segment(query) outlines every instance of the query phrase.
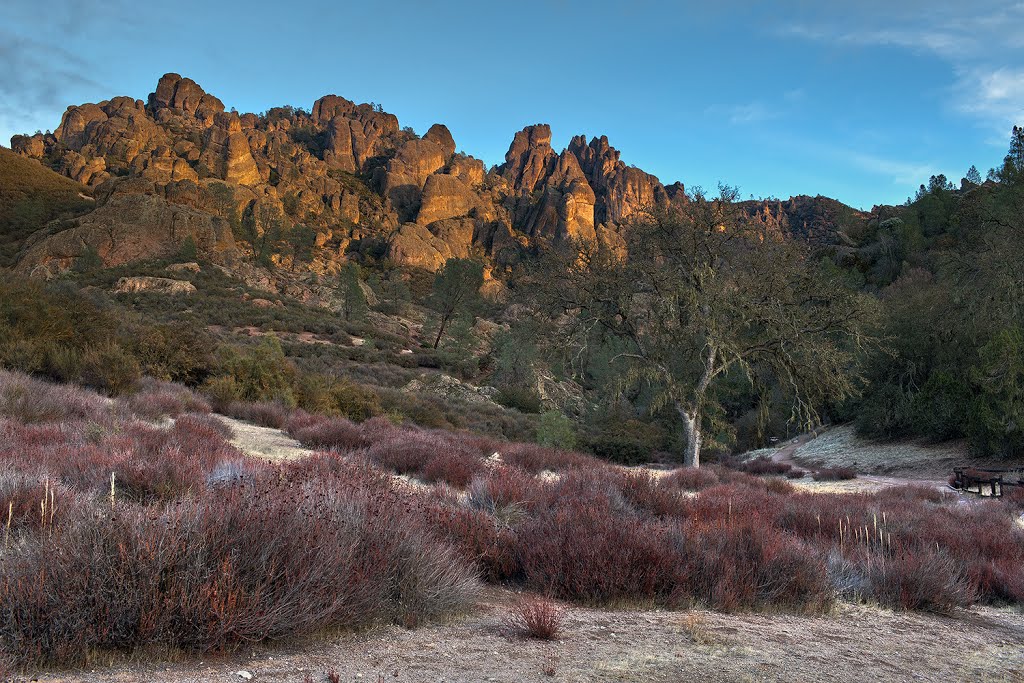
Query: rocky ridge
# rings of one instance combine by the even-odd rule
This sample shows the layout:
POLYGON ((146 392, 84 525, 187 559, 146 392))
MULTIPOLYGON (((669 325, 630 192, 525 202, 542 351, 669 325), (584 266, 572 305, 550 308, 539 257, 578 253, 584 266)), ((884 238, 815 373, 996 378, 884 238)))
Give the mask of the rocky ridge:
MULTIPOLYGON (((620 245, 619 228, 638 212, 687 201, 681 183, 665 186, 655 177, 625 164, 605 136, 589 140, 577 135, 561 153, 552 148, 550 127, 540 123, 516 132, 503 163, 487 172, 482 161, 457 152, 457 144, 444 124, 435 124, 421 137, 375 105, 354 103, 337 95, 322 96, 309 111, 281 106, 260 114, 236 113, 189 78, 166 73, 145 101, 124 97, 68 108, 54 133, 13 137, 11 147, 20 156, 36 159, 61 174, 92 188, 97 209, 73 221, 38 233, 26 242, 16 266, 20 271, 48 275, 65 269, 89 249, 109 266, 140 258, 171 255, 190 239, 205 258, 227 265, 247 255, 242 243, 258 240, 269 231, 302 224, 316 233, 312 270, 331 271, 353 249, 370 242, 399 265, 436 270, 450 257, 483 258, 498 273, 534 250, 568 239, 620 245)), ((286 248, 271 256, 281 263, 297 257, 286 248)))

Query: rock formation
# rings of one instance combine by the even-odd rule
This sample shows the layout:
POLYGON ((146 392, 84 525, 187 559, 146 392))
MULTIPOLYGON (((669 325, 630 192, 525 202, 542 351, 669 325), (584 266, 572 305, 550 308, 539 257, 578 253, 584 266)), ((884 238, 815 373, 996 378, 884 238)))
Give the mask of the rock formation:
MULTIPOLYGON (((314 258, 325 271, 354 245, 368 239, 384 245, 391 260, 401 265, 437 270, 448 258, 471 256, 485 259, 498 272, 548 244, 568 240, 598 243, 618 252, 625 248, 622 233, 630 219, 648 209, 687 202, 681 183, 664 186, 653 176, 624 163, 605 137, 575 137, 561 153, 552 148, 550 126, 530 125, 514 135, 503 164, 488 172, 481 161, 460 153, 449 129, 436 123, 420 138, 377 105, 359 104, 333 94, 315 100, 310 111, 280 106, 261 114, 226 112, 224 103, 190 79, 166 73, 145 101, 126 97, 68 107, 54 133, 13 137, 11 150, 91 187, 98 203, 94 212, 40 231, 26 243, 17 267, 25 272, 54 273, 71 266, 87 250, 94 250, 106 265, 173 254, 187 237, 193 239, 203 258, 226 264, 253 250, 235 248, 232 227, 248 226, 261 236, 267 230, 261 217, 273 217, 283 245, 294 225, 312 229, 314 258)), ((846 207, 796 198, 785 206, 759 206, 748 215, 783 233, 827 239, 846 207)))
POLYGON ((19 272, 47 277, 73 267, 79 259, 90 251, 99 255, 105 265, 114 266, 137 260, 172 256, 179 251, 186 240, 191 239, 201 253, 215 259, 235 256, 235 246, 229 223, 208 213, 180 205, 172 204, 162 197, 144 194, 115 192, 104 200, 97 209, 70 222, 70 226, 52 234, 47 230, 36 233, 25 244, 16 267, 19 272))
POLYGON ((620 159, 620 152, 609 145, 607 137, 593 138, 588 145, 583 135, 572 138, 568 150, 577 160, 596 196, 595 219, 598 223, 619 223, 644 210, 666 206, 670 196, 657 178, 634 167, 628 167, 620 159))
POLYGON ((189 295, 194 293, 198 290, 191 282, 167 278, 144 276, 136 276, 132 277, 123 277, 119 279, 114 288, 114 293, 134 293, 145 292, 169 295, 189 295))

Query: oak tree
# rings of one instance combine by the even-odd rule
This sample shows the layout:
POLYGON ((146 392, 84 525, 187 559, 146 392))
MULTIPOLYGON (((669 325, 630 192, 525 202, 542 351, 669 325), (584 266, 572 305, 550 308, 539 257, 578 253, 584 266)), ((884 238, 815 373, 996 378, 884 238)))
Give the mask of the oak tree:
POLYGON ((622 384, 644 383, 655 392, 655 407, 668 407, 678 415, 685 435, 684 465, 699 467, 704 425, 715 384, 729 373, 741 373, 751 381, 768 371, 792 396, 793 417, 808 425, 818 419, 817 407, 825 401, 839 399, 854 392, 853 362, 866 309, 857 295, 838 282, 830 281, 802 243, 769 232, 762 226, 745 220, 734 190, 723 186, 718 197, 708 198, 699 189, 691 192, 684 206, 637 216, 622 228, 625 246, 617 250, 593 244, 575 244, 555 255, 535 285, 549 313, 561 313, 559 329, 565 344, 581 350, 598 330, 621 339, 623 350, 614 357, 629 364, 622 384))

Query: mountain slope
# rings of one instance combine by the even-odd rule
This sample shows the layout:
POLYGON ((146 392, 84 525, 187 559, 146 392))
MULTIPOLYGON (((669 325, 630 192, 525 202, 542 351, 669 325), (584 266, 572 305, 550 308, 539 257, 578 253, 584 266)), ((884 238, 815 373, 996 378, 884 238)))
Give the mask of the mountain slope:
POLYGON ((94 202, 83 193, 89 191, 86 187, 8 149, 0 147, 0 267, 10 266, 26 238, 55 219, 84 213, 92 209, 94 202))

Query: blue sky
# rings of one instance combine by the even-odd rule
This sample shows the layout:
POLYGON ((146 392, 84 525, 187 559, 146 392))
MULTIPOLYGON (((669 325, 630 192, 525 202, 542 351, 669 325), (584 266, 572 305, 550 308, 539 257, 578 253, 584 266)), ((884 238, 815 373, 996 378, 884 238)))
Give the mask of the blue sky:
POLYGON ((238 111, 261 111, 281 103, 306 107, 326 92, 378 103, 421 133, 437 120, 449 126, 460 148, 490 164, 500 163, 515 131, 530 123, 550 122, 558 149, 574 134, 607 135, 626 162, 658 175, 664 181, 714 188, 720 180, 739 187, 744 196, 830 195, 858 207, 901 202, 934 172, 958 180, 973 162, 984 173, 1003 158, 1013 123, 1024 123, 1024 2, 869 0, 854 3, 719 1, 713 3, 551 0, 447 2, 437 0, 250 2, 5 0, 0 7, 0 142, 7 145, 11 134, 56 128, 66 105, 124 95, 145 98, 163 72, 174 71, 190 77, 238 111))

